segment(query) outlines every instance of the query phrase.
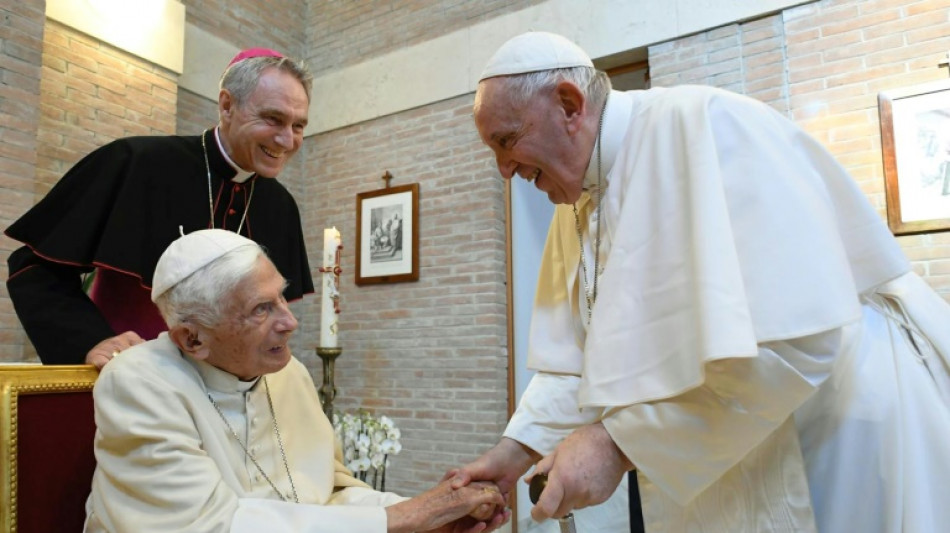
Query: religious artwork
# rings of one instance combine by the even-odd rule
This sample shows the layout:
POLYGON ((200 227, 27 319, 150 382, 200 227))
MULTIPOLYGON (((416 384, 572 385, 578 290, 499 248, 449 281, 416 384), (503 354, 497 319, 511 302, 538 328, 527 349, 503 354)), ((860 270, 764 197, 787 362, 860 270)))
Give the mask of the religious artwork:
POLYGON ((912 234, 950 230, 950 79, 921 85, 882 92, 879 96, 879 103, 888 223, 891 230, 895 235, 912 234))
POLYGON ((418 205, 419 183, 385 188, 357 194, 357 212, 356 285, 387 283, 418 280, 418 205))

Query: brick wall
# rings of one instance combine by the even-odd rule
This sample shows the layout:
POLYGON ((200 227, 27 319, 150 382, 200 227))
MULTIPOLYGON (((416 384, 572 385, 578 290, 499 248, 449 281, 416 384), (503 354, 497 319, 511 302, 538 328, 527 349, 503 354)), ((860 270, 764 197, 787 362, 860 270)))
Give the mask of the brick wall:
MULTIPOLYGON (((761 99, 787 115, 824 144, 846 166, 882 217, 886 217, 877 94, 882 91, 947 78, 947 68, 936 67, 950 48, 950 7, 945 0, 878 0, 872 1, 822 0, 761 19, 728 26, 650 47, 649 56, 653 86, 667 86, 682 83, 700 83, 718 86, 761 99)), ((897 238, 914 267, 946 299, 950 302, 950 231, 897 238)))
MULTIPOLYGON (((312 177, 307 183, 305 225, 316 229, 336 225, 344 238, 340 340, 344 350, 337 363, 338 409, 365 407, 392 417, 403 434, 403 452, 393 459, 393 468, 387 476, 387 488, 409 494, 431 487, 445 470, 472 459, 498 441, 507 417, 507 364, 505 262, 504 187, 489 152, 480 143, 471 120, 471 94, 320 135, 309 148, 307 167, 312 177), (393 186, 419 182, 420 281, 381 285, 355 286, 355 194, 383 187, 382 174, 388 169, 394 177, 393 186)), ((315 262, 322 247, 322 231, 310 231, 308 244, 315 262)))
POLYGON ((217 101, 208 99, 185 89, 180 89, 179 92, 176 121, 176 134, 183 135, 197 135, 218 123, 217 101))
POLYGON ((177 76, 171 72, 113 47, 54 21, 48 21, 44 36, 43 69, 41 87, 41 116, 39 124, 35 200, 41 199, 73 164, 97 147, 117 138, 135 135, 157 135, 174 133, 177 107, 177 76))
MULTIPOLYGON (((275 48, 285 54, 297 57, 304 55, 308 50, 304 25, 308 0, 269 0, 265 2, 258 0, 181 0, 186 7, 186 22, 194 25, 240 48, 261 47, 275 48)), ((344 4, 349 2, 338 2, 344 4)))
POLYGON ((544 0, 409 0, 387 2, 369 0, 311 0, 307 16, 307 41, 312 52, 312 66, 317 73, 347 66, 468 27, 501 15, 517 11, 543 2, 544 0))
MULTIPOLYGON (((40 102, 41 57, 43 48, 44 0, 27 0, 0 6, 0 224, 5 228, 33 204, 33 195, 40 102)), ((26 337, 20 327, 4 284, 0 284, 0 361, 20 361, 26 359, 23 348, 26 337)), ((18 244, 3 235, 0 239, 0 256, 3 266, 0 271, 6 273, 6 257, 18 244)))

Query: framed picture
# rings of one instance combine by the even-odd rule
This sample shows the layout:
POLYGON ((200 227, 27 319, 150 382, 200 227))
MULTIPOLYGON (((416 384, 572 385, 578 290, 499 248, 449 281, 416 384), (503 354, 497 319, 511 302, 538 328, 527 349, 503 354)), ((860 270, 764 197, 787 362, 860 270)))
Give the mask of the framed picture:
POLYGON ((418 205, 419 183, 385 188, 357 194, 357 214, 356 285, 413 281, 419 280, 418 259, 418 205))
POLYGON ((950 79, 936 82, 879 93, 879 109, 881 129, 888 225, 895 235, 911 234, 950 230, 950 79))

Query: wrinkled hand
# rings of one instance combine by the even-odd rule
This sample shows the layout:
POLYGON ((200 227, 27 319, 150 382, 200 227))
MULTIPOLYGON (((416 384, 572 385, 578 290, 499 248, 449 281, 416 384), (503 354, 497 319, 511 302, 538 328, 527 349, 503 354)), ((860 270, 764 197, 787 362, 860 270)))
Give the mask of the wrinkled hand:
POLYGON ((440 533, 476 533, 492 529, 504 523, 504 512, 498 513, 495 509, 504 507, 505 501, 497 487, 493 484, 485 482, 475 482, 460 488, 453 488, 451 480, 444 480, 435 487, 409 500, 386 507, 388 528, 389 533, 420 531, 436 531, 440 533), (471 517, 472 513, 491 517, 487 522, 471 517))
POLYGON ((554 517, 562 517, 573 510, 602 503, 612 495, 628 470, 634 467, 616 445, 602 424, 597 423, 581 427, 568 436, 554 451, 539 462, 531 476, 525 478, 528 483, 535 473, 548 473, 548 483, 537 503, 531 510, 532 519, 539 522, 554 517))
POLYGON ((133 331, 127 331, 119 335, 105 339, 92 348, 87 354, 85 359, 85 363, 95 365, 97 369, 101 369, 116 355, 120 352, 132 346, 145 342, 138 334, 133 331))
POLYGON ((452 486, 458 488, 465 486, 473 480, 493 482, 507 499, 517 480, 539 459, 540 455, 515 440, 503 437, 498 444, 474 461, 458 469, 449 471, 443 479, 453 479, 452 486))

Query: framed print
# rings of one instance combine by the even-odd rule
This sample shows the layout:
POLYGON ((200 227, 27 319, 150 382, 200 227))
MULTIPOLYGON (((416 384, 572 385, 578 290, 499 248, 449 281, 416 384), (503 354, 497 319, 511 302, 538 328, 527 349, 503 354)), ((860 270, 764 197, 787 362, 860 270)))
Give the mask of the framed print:
POLYGON ((418 205, 419 183, 387 188, 357 194, 357 214, 356 285, 413 281, 419 280, 418 261, 418 205))
POLYGON ((950 230, 950 79, 936 82, 879 93, 879 109, 881 129, 888 225, 895 235, 923 233, 950 230))

